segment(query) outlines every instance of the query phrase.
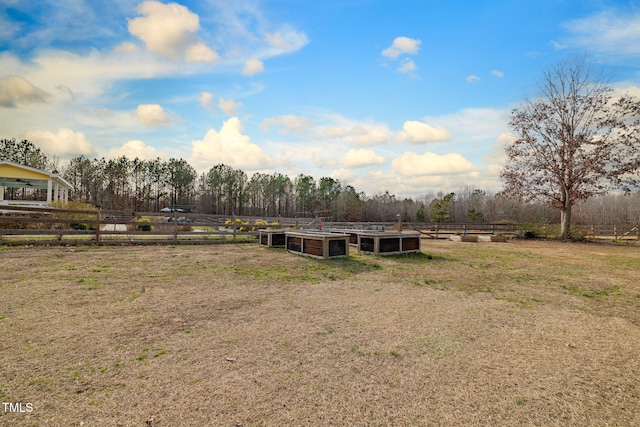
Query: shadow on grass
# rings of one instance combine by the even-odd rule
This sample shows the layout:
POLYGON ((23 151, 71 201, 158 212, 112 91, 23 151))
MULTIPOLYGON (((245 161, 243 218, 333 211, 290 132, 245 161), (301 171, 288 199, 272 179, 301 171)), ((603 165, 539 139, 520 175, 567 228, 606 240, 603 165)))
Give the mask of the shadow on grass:
POLYGON ((363 257, 359 255, 349 255, 348 257, 336 258, 332 258, 327 260, 312 258, 308 258, 312 266, 311 269, 318 271, 336 269, 346 273, 355 274, 363 273, 381 270, 382 266, 376 257, 363 257))
POLYGON ((449 261, 453 260, 449 257, 440 255, 435 255, 423 252, 416 252, 418 253, 399 254, 379 256, 375 258, 381 258, 403 263, 420 264, 420 263, 449 261))

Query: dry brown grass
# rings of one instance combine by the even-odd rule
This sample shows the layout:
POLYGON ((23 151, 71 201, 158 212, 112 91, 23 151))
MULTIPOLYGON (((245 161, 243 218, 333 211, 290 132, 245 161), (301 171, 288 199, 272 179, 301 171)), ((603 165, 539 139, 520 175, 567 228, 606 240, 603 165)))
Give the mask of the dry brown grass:
POLYGON ((345 260, 319 261, 253 245, 75 248, 0 248, 2 279, 0 286, 0 401, 33 403, 33 413, 0 413, 0 426, 314 426, 334 425, 407 426, 492 425, 625 426, 640 423, 640 247, 538 242, 483 243, 424 242, 422 255, 390 258, 354 255, 345 260))

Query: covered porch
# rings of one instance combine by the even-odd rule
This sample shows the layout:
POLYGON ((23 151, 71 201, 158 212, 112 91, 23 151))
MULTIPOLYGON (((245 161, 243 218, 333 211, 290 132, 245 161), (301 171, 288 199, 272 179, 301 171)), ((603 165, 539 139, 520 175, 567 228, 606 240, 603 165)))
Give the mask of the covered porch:
POLYGON ((68 201, 71 195, 72 185, 62 178, 57 174, 22 165, 7 161, 0 161, 0 205, 7 205, 38 206, 47 205, 54 201, 68 201))

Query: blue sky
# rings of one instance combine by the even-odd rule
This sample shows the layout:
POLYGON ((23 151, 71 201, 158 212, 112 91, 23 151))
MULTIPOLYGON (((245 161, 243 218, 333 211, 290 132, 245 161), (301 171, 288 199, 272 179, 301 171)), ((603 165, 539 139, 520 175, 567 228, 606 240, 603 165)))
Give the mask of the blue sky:
POLYGON ((80 155, 95 157, 184 158, 201 173, 220 162, 252 172, 279 172, 291 175, 331 176, 370 195, 386 191, 402 196, 419 196, 430 192, 453 191, 468 186, 497 192, 502 187, 497 175, 505 160, 504 145, 513 137, 508 128, 509 112, 527 97, 535 96, 535 84, 545 69, 570 54, 586 54, 612 74, 615 88, 640 93, 640 2, 599 0, 475 1, 350 0, 184 1, 175 2, 112 0, 104 3, 85 0, 0 0, 0 138, 29 139, 61 161, 80 155))

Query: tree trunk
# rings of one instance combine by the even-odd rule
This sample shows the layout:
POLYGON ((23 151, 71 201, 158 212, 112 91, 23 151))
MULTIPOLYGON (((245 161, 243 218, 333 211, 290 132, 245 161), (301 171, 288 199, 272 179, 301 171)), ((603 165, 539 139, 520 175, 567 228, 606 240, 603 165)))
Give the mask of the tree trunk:
POLYGON ((560 237, 563 239, 567 239, 571 237, 571 212, 572 208, 571 204, 567 204, 561 211, 561 222, 560 237))

